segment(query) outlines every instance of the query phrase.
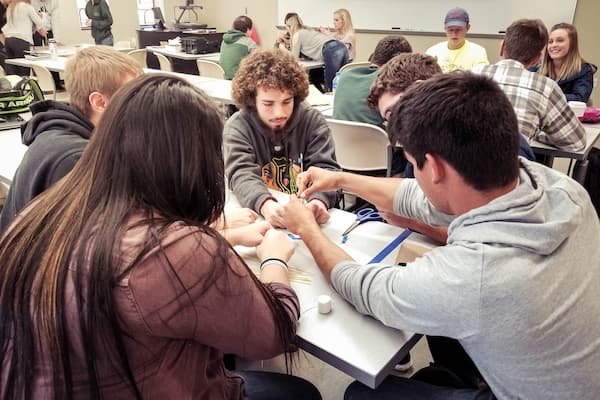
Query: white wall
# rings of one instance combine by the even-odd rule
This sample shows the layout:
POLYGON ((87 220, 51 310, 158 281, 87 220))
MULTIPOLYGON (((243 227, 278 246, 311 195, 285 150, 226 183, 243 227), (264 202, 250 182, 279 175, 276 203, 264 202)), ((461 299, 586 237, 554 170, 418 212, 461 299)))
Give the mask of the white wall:
MULTIPOLYGON (((77 13, 76 4, 75 0, 59 0, 60 12, 60 19, 57 39, 62 43, 68 44, 89 43, 93 45, 94 41, 89 30, 81 30, 79 23, 79 17, 77 13)), ((137 8, 137 4, 135 0, 111 0, 110 7, 113 18, 113 25, 112 30, 115 41, 126 40, 130 40, 136 37, 136 30, 138 27, 137 8)))
MULTIPOLYGON (((204 6, 204 10, 198 10, 200 23, 206 23, 220 31, 229 29, 234 18, 245 13, 252 18, 263 46, 271 46, 277 38, 276 25, 282 25, 284 21, 278 21, 278 0, 195 0, 196 4, 204 6)), ((582 55, 589 61, 600 66, 600 47, 597 43, 600 33, 598 18, 600 14, 600 3, 596 0, 577 0, 574 23, 578 28, 582 55)), ((135 0, 112 0, 111 7, 114 21, 113 32, 116 41, 135 38, 138 25, 135 0)), ((73 0, 61 0, 61 41, 67 43, 93 43, 90 32, 80 30, 73 0)), ((384 33, 359 33, 357 37, 357 60, 366 60, 380 38, 384 36, 384 33)), ((406 35, 415 51, 422 52, 432 44, 443 39, 439 36, 406 35)), ((491 62, 498 60, 499 39, 477 39, 477 42, 485 47, 491 62)), ((174 18, 174 7, 185 4, 184 0, 165 0, 164 14, 169 26, 174 18)), ((600 105, 600 90, 597 86, 592 96, 596 105, 600 105)))

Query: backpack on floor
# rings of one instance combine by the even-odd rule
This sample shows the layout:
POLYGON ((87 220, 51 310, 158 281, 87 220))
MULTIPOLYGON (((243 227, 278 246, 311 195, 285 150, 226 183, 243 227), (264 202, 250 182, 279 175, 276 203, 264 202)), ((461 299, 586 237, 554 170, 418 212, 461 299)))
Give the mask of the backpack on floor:
POLYGON ((44 95, 36 80, 30 77, 23 77, 15 75, 8 75, 0 78, 0 116, 13 115, 30 111, 29 106, 33 103, 39 101, 44 100, 44 95))

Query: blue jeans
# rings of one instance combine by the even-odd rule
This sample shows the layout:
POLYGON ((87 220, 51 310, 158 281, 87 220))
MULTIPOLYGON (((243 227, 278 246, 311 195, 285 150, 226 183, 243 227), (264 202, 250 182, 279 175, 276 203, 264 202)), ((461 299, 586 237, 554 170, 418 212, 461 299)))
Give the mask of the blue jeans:
POLYGON ((99 40, 95 40, 95 44, 98 45, 114 46, 114 41, 112 33, 110 35, 99 40))
POLYGON ((349 62, 349 55, 347 47, 342 42, 335 40, 331 40, 323 45, 322 53, 323 55, 325 70, 325 89, 327 92, 331 91, 333 78, 334 78, 336 73, 341 67, 349 62))
POLYGON ((251 400, 277 400, 281 399, 292 400, 321 400, 322 398, 317 388, 309 382, 301 378, 289 375, 272 372, 256 371, 235 371, 234 373, 240 376, 244 379, 244 388, 246 396, 251 400))
POLYGON ((495 400, 496 398, 489 389, 458 389, 433 385, 411 379, 393 376, 388 376, 377 389, 372 389, 356 381, 349 385, 344 396, 345 400, 417 400, 495 400))

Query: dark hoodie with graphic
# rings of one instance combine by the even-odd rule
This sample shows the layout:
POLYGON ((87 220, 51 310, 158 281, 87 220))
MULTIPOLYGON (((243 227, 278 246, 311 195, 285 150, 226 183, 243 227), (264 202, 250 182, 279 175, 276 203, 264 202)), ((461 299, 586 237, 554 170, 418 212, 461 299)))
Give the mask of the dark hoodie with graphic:
POLYGON ((67 104, 50 100, 35 103, 31 106, 32 118, 21 127, 22 135, 22 141, 28 148, 23 159, 14 176, 4 207, 0 216, 0 233, 8 226, 15 216, 28 202, 41 193, 67 174, 73 167, 81 155, 88 142, 94 126, 85 115, 67 104))
MULTIPOLYGON (((335 155, 334 144, 328 125, 320 112, 304 102, 296 106, 289 120, 281 132, 274 134, 260 119, 255 109, 242 110, 230 117, 224 127, 224 147, 226 174, 229 186, 243 207, 249 207, 258 212, 265 201, 273 197, 268 188, 292 194, 297 192, 295 179, 298 173, 313 166, 331 170, 339 170, 335 155)), ((316 193, 311 197, 320 199, 330 208, 337 204, 338 192, 316 193)))

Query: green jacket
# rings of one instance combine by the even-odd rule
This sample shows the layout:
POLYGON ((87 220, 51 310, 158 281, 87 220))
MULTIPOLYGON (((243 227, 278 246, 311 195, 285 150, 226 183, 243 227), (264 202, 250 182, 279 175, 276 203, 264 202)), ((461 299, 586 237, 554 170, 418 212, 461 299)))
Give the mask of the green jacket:
POLYGON ((112 16, 108 4, 103 0, 99 0, 97 3, 93 4, 93 0, 89 0, 86 5, 85 11, 88 18, 92 20, 92 24, 91 28, 92 32, 92 36, 96 42, 108 37, 112 34, 111 29, 113 22, 112 16))
POLYGON ((223 35, 223 39, 220 50, 220 59, 219 63, 225 72, 225 79, 232 80, 240 65, 242 59, 258 47, 255 42, 240 31, 233 29, 228 31, 223 35))
POLYGON ((375 66, 367 66, 363 67, 355 67, 347 69, 340 74, 334 97, 333 118, 343 120, 367 123, 383 127, 383 120, 378 111, 369 108, 366 99, 372 84, 375 80, 379 72, 379 68, 375 66))

